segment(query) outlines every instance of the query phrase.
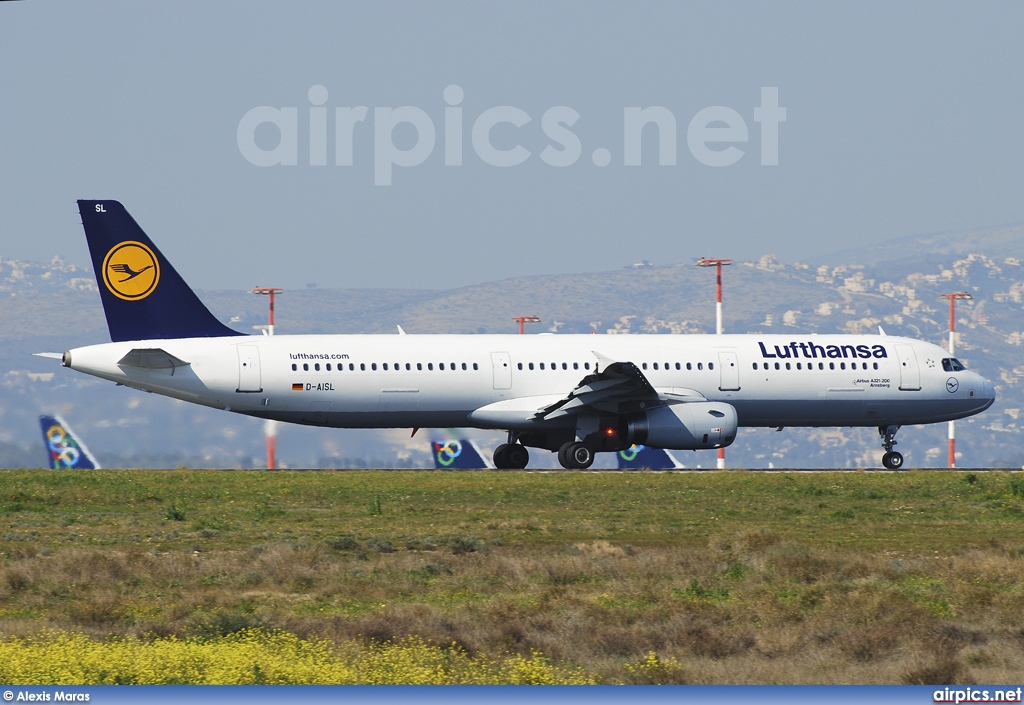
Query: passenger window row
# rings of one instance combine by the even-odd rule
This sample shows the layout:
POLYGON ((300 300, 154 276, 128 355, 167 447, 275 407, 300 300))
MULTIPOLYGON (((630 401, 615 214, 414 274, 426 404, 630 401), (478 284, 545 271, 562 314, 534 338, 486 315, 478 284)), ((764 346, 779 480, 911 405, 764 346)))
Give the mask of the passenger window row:
MULTIPOLYGON (((412 371, 415 365, 415 371, 427 370, 432 372, 435 368, 434 363, 404 363, 404 368, 402 363, 380 363, 375 363, 348 363, 348 371, 367 371, 365 370, 376 371, 380 369, 384 371, 412 371)), ((440 371, 459 371, 478 370, 480 366, 476 362, 469 364, 464 362, 459 364, 453 362, 447 363, 437 363, 436 369, 440 371)), ((340 372, 345 370, 345 363, 339 363, 333 369, 340 372)), ((310 363, 302 363, 302 371, 310 372, 310 363)), ((313 371, 321 371, 321 363, 312 363, 313 371)), ((325 371, 332 372, 332 363, 326 363, 324 367, 325 371)), ((291 371, 298 371, 298 365, 294 362, 291 366, 291 371)))
MULTIPOLYGON (((384 371, 412 371, 415 365, 415 371, 434 371, 435 363, 368 363, 347 363, 348 371, 376 371, 380 369, 384 371)), ((590 362, 554 363, 525 363, 519 362, 516 368, 520 370, 559 370, 567 370, 571 368, 575 370, 590 370, 590 362)), ((442 363, 437 364, 436 369, 440 371, 479 370, 479 363, 442 363)), ((645 362, 640 364, 643 370, 682 370, 685 363, 649 363, 645 362)), ((322 368, 320 363, 313 363, 311 371, 344 371, 345 363, 336 364, 325 363, 322 368)), ((792 370, 795 363, 795 369, 800 370, 804 369, 803 363, 774 362, 774 370, 792 370)), ((943 367, 957 371, 965 369, 957 360, 943 360, 943 367)), ((684 367, 688 371, 694 370, 694 363, 687 362, 684 367)), ((310 372, 310 363, 302 363, 302 371, 310 372)), ((704 363, 698 361, 695 365, 698 371, 704 370, 704 363)), ((825 370, 825 362, 817 362, 817 370, 825 370)), ((837 370, 835 362, 828 362, 828 370, 837 370)), ((847 370, 847 362, 839 362, 838 369, 847 370)), ((849 369, 858 370, 858 363, 850 362, 849 369)), ((814 363, 809 362, 805 364, 807 370, 814 370, 814 363)), ((860 369, 869 370, 868 362, 860 363, 860 369)), ((760 363, 764 370, 770 370, 770 363, 760 363)), ((707 370, 714 370, 714 363, 708 361, 707 370)), ((871 365, 873 370, 878 370, 878 363, 874 361, 871 365)), ((760 364, 754 361, 752 368, 757 371, 760 364)), ((292 371, 298 371, 298 364, 291 364, 292 371)))
MULTIPOLYGON (((570 369, 570 365, 572 370, 590 370, 590 363, 586 362, 581 364, 576 362, 572 363, 560 363, 555 362, 547 363, 543 362, 535 363, 532 362, 526 363, 521 362, 516 364, 518 370, 566 370, 570 369)), ((644 362, 639 364, 644 371, 650 368, 656 371, 661 370, 669 371, 673 368, 672 363, 650 363, 644 362)), ((675 370, 682 370, 685 364, 677 362, 673 364, 675 370)), ((686 370, 694 370, 694 363, 687 362, 685 365, 686 370)), ((696 370, 704 370, 704 363, 699 361, 696 365, 696 370)), ((714 370, 714 364, 710 362, 706 364, 708 370, 714 370)))
MULTIPOLYGON (((553 370, 559 370, 557 369, 568 370, 570 367, 570 363, 563 362, 560 364, 555 362, 547 363, 542 362, 534 364, 534 362, 524 363, 521 362, 517 363, 517 370, 533 370, 537 369, 542 370, 548 369, 553 370)), ((581 369, 581 363, 573 362, 571 365, 571 369, 576 370, 581 369)), ((590 370, 590 363, 586 362, 582 364, 582 369, 586 370, 590 370)))
MULTIPOLYGON (((789 370, 793 369, 792 365, 795 364, 795 369, 798 370, 804 369, 801 362, 792 363, 788 362, 784 363, 774 362, 774 369, 779 370, 783 369, 782 364, 784 364, 784 369, 789 370)), ((836 370, 837 367, 835 362, 828 362, 828 370, 836 370)), ((825 362, 817 362, 817 370, 825 370, 825 362)), ((847 369, 847 362, 839 362, 838 369, 843 370, 847 369)), ((854 370, 858 369, 858 362, 850 362, 849 369, 854 370)), ((805 365, 807 370, 814 370, 814 363, 809 362, 805 365)), ((867 370, 869 369, 868 363, 862 362, 860 369, 867 370)), ((770 370, 769 362, 763 363, 763 370, 770 370)), ((878 362, 872 362, 872 369, 879 370, 878 362)), ((759 362, 752 363, 754 371, 759 369, 759 362)))
MULTIPOLYGON (((683 364, 679 362, 674 362, 674 369, 678 371, 683 370, 683 364)), ((704 363, 700 362, 696 362, 696 368, 699 372, 704 369, 704 363)), ((688 361, 685 365, 685 370, 693 370, 694 364, 688 361)), ((668 371, 672 369, 671 363, 665 362, 662 369, 668 371)), ((651 364, 653 370, 658 371, 659 369, 659 363, 655 362, 651 364)), ((707 362, 707 370, 713 370, 715 365, 711 362, 707 362)), ((648 370, 648 363, 645 362, 641 364, 643 370, 648 370)))

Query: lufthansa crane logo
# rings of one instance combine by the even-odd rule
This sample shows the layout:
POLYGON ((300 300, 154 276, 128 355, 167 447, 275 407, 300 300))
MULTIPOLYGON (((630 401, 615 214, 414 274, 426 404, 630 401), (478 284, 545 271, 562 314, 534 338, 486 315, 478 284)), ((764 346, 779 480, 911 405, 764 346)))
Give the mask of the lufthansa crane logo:
POLYGON ((117 297, 129 301, 138 301, 150 295, 156 289, 160 276, 159 262, 152 250, 144 244, 134 241, 125 241, 114 246, 107 254, 103 263, 103 281, 108 290, 117 297))

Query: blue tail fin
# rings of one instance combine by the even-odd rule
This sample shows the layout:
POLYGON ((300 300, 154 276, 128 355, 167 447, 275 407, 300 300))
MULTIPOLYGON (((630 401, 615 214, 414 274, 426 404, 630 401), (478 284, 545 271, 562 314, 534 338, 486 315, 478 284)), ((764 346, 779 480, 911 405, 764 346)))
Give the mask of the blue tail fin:
POLYGON ((431 443, 432 453, 436 469, 486 469, 490 467, 486 462, 472 441, 465 439, 459 440, 438 440, 431 443))
POLYGON ((78 204, 112 341, 231 336, 242 334, 228 328, 215 318, 164 257, 137 223, 119 202, 108 200, 79 200, 78 204))
POLYGON ((616 454, 618 468, 623 469, 673 469, 683 467, 667 451, 640 445, 635 445, 616 454))
POLYGON ((44 443, 48 455, 49 465, 52 469, 101 469, 99 464, 81 441, 77 440, 73 435, 69 426, 59 416, 39 416, 41 425, 44 443))

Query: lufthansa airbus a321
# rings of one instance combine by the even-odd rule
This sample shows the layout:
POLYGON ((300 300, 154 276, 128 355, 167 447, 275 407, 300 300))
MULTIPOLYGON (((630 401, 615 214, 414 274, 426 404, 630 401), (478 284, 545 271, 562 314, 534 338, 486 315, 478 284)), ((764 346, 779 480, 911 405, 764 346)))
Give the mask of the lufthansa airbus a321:
POLYGON ((247 336, 230 329, 212 315, 118 201, 84 200, 78 202, 112 342, 69 350, 61 355, 63 366, 133 388, 259 418, 338 428, 431 428, 472 427, 507 431, 507 441, 493 451, 497 469, 525 469, 531 447, 556 452, 563 468, 588 468, 597 452, 618 452, 636 445, 675 450, 715 449, 732 444, 740 427, 878 427, 885 468, 899 469, 904 457, 893 449, 900 426, 944 422, 977 414, 994 403, 994 386, 934 344, 902 337, 879 335, 530 335, 301 335, 247 336))

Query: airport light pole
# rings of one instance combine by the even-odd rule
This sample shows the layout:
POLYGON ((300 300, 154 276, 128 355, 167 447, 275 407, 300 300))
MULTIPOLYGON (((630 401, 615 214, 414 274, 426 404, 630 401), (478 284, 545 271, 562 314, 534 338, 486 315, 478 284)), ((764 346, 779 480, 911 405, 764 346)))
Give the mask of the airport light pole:
MULTIPOLYGON (((955 303, 957 299, 962 299, 969 300, 973 297, 968 293, 960 292, 942 294, 941 297, 949 300, 950 313, 949 320, 949 351, 951 358, 954 354, 955 322, 955 303)), ((955 422, 951 419, 948 423, 948 468, 955 468, 955 422)))
POLYGON ((268 335, 273 335, 274 331, 275 295, 283 293, 283 289, 272 287, 254 287, 250 293, 261 295, 268 295, 269 299, 269 320, 268 335))
MULTIPOLYGON (((731 259, 710 259, 702 257, 695 266, 706 267, 716 266, 716 280, 717 284, 716 297, 716 334, 721 335, 723 331, 722 288, 722 267, 731 264, 731 259)), ((724 448, 718 448, 717 469, 725 469, 725 455, 724 448)))
MULTIPOLYGON (((264 425, 264 429, 266 440, 267 470, 276 470, 276 449, 277 427, 276 421, 267 418, 264 425)), ((267 295, 269 299, 269 324, 266 330, 268 335, 274 335, 275 295, 283 293, 283 289, 274 287, 254 287, 250 293, 261 295, 267 295)))
POLYGON ((731 264, 731 259, 710 259, 702 257, 696 264, 696 266, 705 267, 716 267, 717 273, 716 319, 716 334, 723 334, 722 298, 722 267, 731 264))
POLYGON ((512 321, 517 321, 519 324, 519 334, 524 334, 525 330, 525 323, 538 323, 542 321, 536 316, 530 315, 528 316, 522 316, 512 317, 512 321))

